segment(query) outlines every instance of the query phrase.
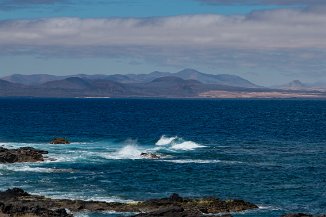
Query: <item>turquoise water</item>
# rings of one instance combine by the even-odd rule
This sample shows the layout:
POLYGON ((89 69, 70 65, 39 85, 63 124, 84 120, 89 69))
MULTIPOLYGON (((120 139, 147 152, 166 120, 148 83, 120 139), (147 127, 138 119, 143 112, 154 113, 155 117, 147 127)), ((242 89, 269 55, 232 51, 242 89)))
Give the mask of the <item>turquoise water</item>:
MULTIPOLYGON (((263 217, 276 216, 288 212, 307 212, 317 214, 326 213, 326 101, 274 100, 166 100, 118 99, 0 99, 0 146, 13 147, 31 146, 49 151, 49 160, 39 163, 0 165, 0 189, 4 190, 11 187, 21 187, 30 192, 56 198, 75 198, 89 200, 118 201, 136 201, 167 196, 174 192, 191 197, 214 196, 225 198, 239 198, 247 200, 261 206, 258 210, 237 214, 233 216, 259 216, 263 217), (69 145, 51 145, 47 143, 54 137, 66 137, 73 142, 69 145), (150 152, 162 155, 164 159, 156 160, 140 159, 140 152, 150 152)), ((120 216, 124 214, 108 213, 80 213, 81 216, 120 216)))

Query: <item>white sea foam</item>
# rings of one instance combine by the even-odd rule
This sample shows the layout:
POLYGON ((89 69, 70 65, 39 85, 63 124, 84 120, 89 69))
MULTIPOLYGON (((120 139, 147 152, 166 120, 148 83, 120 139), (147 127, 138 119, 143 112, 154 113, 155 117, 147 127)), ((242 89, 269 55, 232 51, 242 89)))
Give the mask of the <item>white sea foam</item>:
POLYGON ((199 148, 206 147, 204 146, 199 144, 191 141, 186 141, 179 143, 174 143, 174 141, 171 147, 171 149, 178 150, 193 150, 199 148))
POLYGON ((51 168, 33 167, 26 165, 16 164, 6 165, 0 164, 0 170, 8 171, 21 172, 31 172, 46 173, 50 173, 54 171, 55 170, 51 168))
MULTIPOLYGON (((115 215, 122 216, 129 216, 138 214, 140 213, 134 212, 124 212, 108 211, 100 211, 96 212, 97 213, 106 214, 111 216, 112 215, 117 216, 115 215)), ((84 211, 82 212, 74 213, 74 216, 79 217, 86 217, 93 216, 91 215, 95 213, 94 212, 92 212, 94 213, 88 211, 84 211)))
POLYGON ((101 155, 105 158, 110 159, 141 159, 141 155, 142 151, 138 146, 134 145, 128 145, 121 148, 121 149, 115 152, 107 154, 106 154, 101 155))
POLYGON ((55 192, 51 191, 53 192, 39 192, 38 195, 46 195, 50 198, 55 199, 65 199, 76 200, 91 201, 95 201, 111 203, 114 202, 124 203, 128 203, 139 202, 137 201, 126 199, 121 198, 117 196, 95 196, 79 195, 72 193, 59 192, 55 192))
POLYGON ((156 145, 161 146, 169 145, 170 144, 179 137, 168 137, 164 135, 156 142, 156 145))
POLYGON ((282 209, 277 207, 271 206, 259 205, 259 207, 258 205, 259 209, 264 210, 273 211, 278 210, 282 210, 282 209))
POLYGON ((206 147, 202 145, 192 141, 187 141, 182 138, 177 137, 168 137, 164 135, 156 142, 157 147, 158 146, 166 146, 168 149, 173 150, 179 150, 188 151, 193 150, 199 148, 206 147))
POLYGON ((198 164, 207 164, 218 163, 222 162, 219 160, 208 160, 186 159, 177 159, 173 160, 163 160, 161 161, 174 163, 181 164, 189 164, 193 163, 198 164))

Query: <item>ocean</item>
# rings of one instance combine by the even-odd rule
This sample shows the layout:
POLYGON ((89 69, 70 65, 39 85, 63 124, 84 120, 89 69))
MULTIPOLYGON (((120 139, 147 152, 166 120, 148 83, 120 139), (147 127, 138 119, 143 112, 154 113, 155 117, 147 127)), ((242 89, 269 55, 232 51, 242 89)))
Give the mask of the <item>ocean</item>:
MULTIPOLYGON (((260 209, 234 214, 237 217, 272 217, 291 212, 306 212, 316 214, 326 213, 326 101, 318 100, 240 100, 144 99, 40 99, 2 98, 0 102, 0 146, 12 148, 28 146, 49 151, 49 160, 39 163, 0 164, 0 191, 17 186, 29 192, 54 198, 65 198, 91 200, 126 202, 165 197, 175 192, 187 197, 217 196, 224 199, 237 198, 246 200, 258 205, 260 209), (55 137, 65 137, 73 143, 67 145, 52 145, 48 142, 55 137), (157 160, 142 159, 139 154, 143 152, 157 153, 165 157, 157 160)), ((78 216, 123 216, 129 214, 104 212, 102 213, 78 213, 78 216)))

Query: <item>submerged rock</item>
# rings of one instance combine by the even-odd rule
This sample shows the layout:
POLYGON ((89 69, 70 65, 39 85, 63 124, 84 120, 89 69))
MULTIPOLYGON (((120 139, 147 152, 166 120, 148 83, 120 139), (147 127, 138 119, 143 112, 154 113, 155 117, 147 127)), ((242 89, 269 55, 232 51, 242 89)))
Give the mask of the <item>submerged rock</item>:
POLYGON ((192 199, 188 198, 183 198, 176 194, 171 195, 169 198, 153 199, 141 202, 125 203, 112 202, 112 203, 93 201, 72 200, 64 199, 52 199, 41 196, 31 195, 18 188, 10 189, 4 192, 0 192, 0 208, 3 213, 9 213, 8 209, 12 213, 26 210, 28 213, 34 210, 49 210, 49 215, 40 215, 34 212, 35 216, 47 217, 48 216, 57 217, 61 216, 65 217, 70 215, 62 211, 62 209, 67 209, 73 212, 88 211, 109 211, 142 213, 137 216, 172 216, 195 217, 203 216, 204 214, 225 213, 259 208, 257 206, 251 203, 240 200, 229 201, 225 201, 215 198, 192 199), (55 213, 50 213, 50 211, 55 211, 55 213), (8 207, 15 207, 9 209, 8 207))
POLYGON ((55 138, 49 143, 52 144, 70 144, 70 142, 64 138, 55 138))
POLYGON ((48 152, 46 151, 35 149, 31 147, 24 147, 17 149, 8 149, 1 147, 0 148, 0 163, 7 163, 26 162, 33 162, 44 161, 44 157, 43 154, 48 154, 48 152))
POLYGON ((160 159, 161 157, 162 156, 152 153, 144 153, 144 152, 140 154, 141 157, 149 159, 160 159))

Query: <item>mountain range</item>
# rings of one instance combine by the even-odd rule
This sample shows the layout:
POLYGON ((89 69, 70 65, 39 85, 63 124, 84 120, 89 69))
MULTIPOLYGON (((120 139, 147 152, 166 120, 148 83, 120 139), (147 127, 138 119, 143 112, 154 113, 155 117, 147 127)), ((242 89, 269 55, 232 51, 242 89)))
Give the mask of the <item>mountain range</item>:
MULTIPOLYGON (((157 71, 147 74, 131 74, 123 75, 119 74, 111 75, 91 75, 81 74, 66 76, 59 76, 43 74, 26 75, 16 74, 4 77, 0 79, 0 96, 5 97, 11 96, 34 97, 132 97, 157 97, 180 98, 206 97, 215 98, 246 98, 305 97, 324 97, 325 93, 315 90, 304 90, 284 87, 282 88, 267 88, 259 86, 239 76, 223 74, 215 75, 203 73, 192 69, 185 69, 175 73, 157 71)), ((297 81, 291 86, 305 86, 297 81)))
POLYGON ((207 74, 197 71, 193 69, 185 69, 176 73, 154 71, 154 72, 147 74, 131 74, 123 75, 119 74, 109 75, 103 75, 99 74, 95 75, 90 75, 82 74, 63 76, 59 76, 43 74, 26 75, 16 74, 1 78, 3 80, 8 81, 14 83, 18 83, 26 85, 37 85, 52 81, 61 80, 72 77, 76 77, 84 79, 93 80, 107 80, 122 83, 144 83, 153 81, 155 79, 162 77, 169 77, 171 76, 181 78, 187 80, 197 80, 203 83, 210 84, 216 84, 229 86, 248 87, 248 88, 259 87, 247 80, 235 75, 222 74, 218 75, 207 74))

